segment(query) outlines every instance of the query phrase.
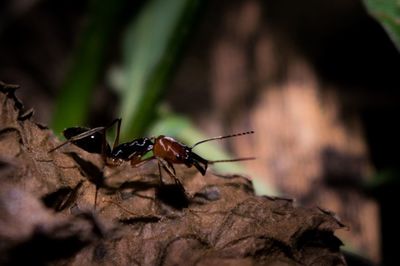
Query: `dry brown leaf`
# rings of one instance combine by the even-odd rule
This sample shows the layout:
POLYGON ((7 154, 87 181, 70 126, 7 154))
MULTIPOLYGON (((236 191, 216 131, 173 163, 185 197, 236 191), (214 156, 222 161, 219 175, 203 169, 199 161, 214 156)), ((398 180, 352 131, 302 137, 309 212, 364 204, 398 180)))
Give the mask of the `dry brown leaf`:
POLYGON ((346 265, 340 250, 341 241, 334 236, 334 231, 344 227, 331 213, 317 209, 307 209, 294 206, 292 200, 255 196, 250 180, 240 176, 219 176, 208 173, 204 177, 185 167, 176 168, 186 190, 186 194, 165 176, 165 186, 160 186, 157 166, 151 162, 138 168, 132 168, 129 164, 114 168, 103 168, 100 156, 87 153, 72 145, 67 145, 51 153, 47 152, 60 143, 50 130, 33 122, 32 113, 23 111, 23 106, 14 95, 15 86, 0 83, 0 100, 2 104, 0 118, 0 264, 109 265, 346 265), (96 187, 99 188, 96 210, 93 209, 96 187))

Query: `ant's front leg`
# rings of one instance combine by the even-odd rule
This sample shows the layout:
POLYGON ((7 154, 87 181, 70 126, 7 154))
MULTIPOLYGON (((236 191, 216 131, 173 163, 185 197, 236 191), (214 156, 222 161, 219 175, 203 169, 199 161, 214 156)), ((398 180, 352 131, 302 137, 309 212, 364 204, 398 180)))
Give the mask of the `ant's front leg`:
POLYGON ((159 163, 161 163, 161 165, 166 172, 173 178, 176 185, 180 187, 181 187, 184 191, 183 186, 178 178, 177 178, 175 170, 172 163, 169 162, 162 159, 158 158, 159 163))

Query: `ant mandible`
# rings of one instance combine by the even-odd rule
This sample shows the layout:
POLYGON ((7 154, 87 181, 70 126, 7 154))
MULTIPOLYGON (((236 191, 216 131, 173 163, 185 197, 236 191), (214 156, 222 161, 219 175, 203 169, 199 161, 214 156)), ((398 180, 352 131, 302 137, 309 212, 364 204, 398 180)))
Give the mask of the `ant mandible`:
POLYGON ((49 151, 51 152, 69 143, 71 143, 88 152, 101 154, 106 164, 112 166, 120 165, 124 161, 130 161, 131 165, 134 167, 148 160, 157 159, 160 177, 160 181, 162 184, 161 168, 163 168, 170 176, 174 178, 175 183, 180 184, 180 182, 176 175, 174 164, 184 164, 189 168, 193 166, 204 176, 207 170, 209 164, 224 162, 231 162, 249 160, 255 159, 252 157, 240 158, 224 160, 208 160, 193 152, 192 149, 198 145, 209 141, 218 140, 250 134, 254 134, 254 131, 243 132, 241 133, 215 137, 200 141, 191 146, 183 144, 171 137, 162 135, 149 138, 145 137, 135 139, 129 142, 119 144, 119 139, 121 119, 115 119, 109 126, 90 129, 81 127, 72 127, 64 130, 63 134, 67 140, 49 151), (117 131, 115 140, 112 149, 108 143, 107 144, 105 133, 108 128, 112 127, 117 122, 117 131), (154 152, 152 157, 142 160, 142 157, 150 151, 154 152))

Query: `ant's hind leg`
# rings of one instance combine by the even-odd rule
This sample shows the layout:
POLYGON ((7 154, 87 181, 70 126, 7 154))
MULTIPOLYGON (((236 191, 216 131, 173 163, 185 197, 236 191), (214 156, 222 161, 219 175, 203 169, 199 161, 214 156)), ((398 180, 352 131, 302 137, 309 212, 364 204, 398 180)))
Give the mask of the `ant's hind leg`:
POLYGON ((113 149, 117 146, 119 145, 120 131, 122 119, 121 118, 117 118, 119 119, 116 119, 111 123, 109 127, 113 126, 116 122, 117 124, 116 135, 113 145, 113 149))
POLYGON ((158 165, 159 173, 160 185, 163 186, 164 185, 162 177, 161 164, 160 160, 158 160, 158 165))

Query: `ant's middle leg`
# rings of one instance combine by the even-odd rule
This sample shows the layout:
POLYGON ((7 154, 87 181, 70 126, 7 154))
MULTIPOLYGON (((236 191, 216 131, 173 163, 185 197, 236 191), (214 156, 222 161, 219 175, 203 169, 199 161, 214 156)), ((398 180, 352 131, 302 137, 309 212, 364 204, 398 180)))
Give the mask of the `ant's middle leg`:
POLYGON ((109 154, 107 154, 107 147, 108 145, 106 135, 106 130, 114 126, 115 123, 117 123, 117 127, 116 136, 113 145, 113 149, 119 144, 119 140, 121 123, 122 119, 120 118, 116 118, 118 119, 114 119, 108 126, 104 127, 102 134, 103 138, 102 143, 102 150, 101 154, 105 165, 115 166, 114 164, 109 162, 108 159, 109 154))
POLYGON ((102 143, 102 156, 105 162, 107 163, 107 156, 108 158, 107 149, 107 145, 106 133, 107 129, 111 128, 112 127, 117 123, 116 137, 115 138, 113 145, 113 150, 119 143, 120 131, 122 119, 120 118, 116 118, 118 119, 114 119, 108 126, 104 127, 102 134, 103 138, 102 143))
MULTIPOLYGON (((104 170, 104 166, 108 164, 108 160, 107 147, 108 145, 106 137, 106 131, 107 129, 112 127, 116 122, 117 124, 117 131, 116 138, 114 141, 113 147, 116 147, 114 146, 118 145, 119 139, 120 130, 121 122, 121 118, 117 118, 112 121, 111 124, 106 127, 103 128, 102 133, 103 140, 102 141, 102 145, 101 154, 103 162, 103 172, 104 170)), ((98 185, 96 183, 95 191, 94 210, 96 210, 97 202, 98 195, 99 189, 98 185)))
POLYGON ((139 159, 141 158, 132 158, 131 161, 131 166, 134 167, 139 167, 148 162, 151 160, 156 159, 155 156, 151 156, 151 157, 141 160, 139 159))

